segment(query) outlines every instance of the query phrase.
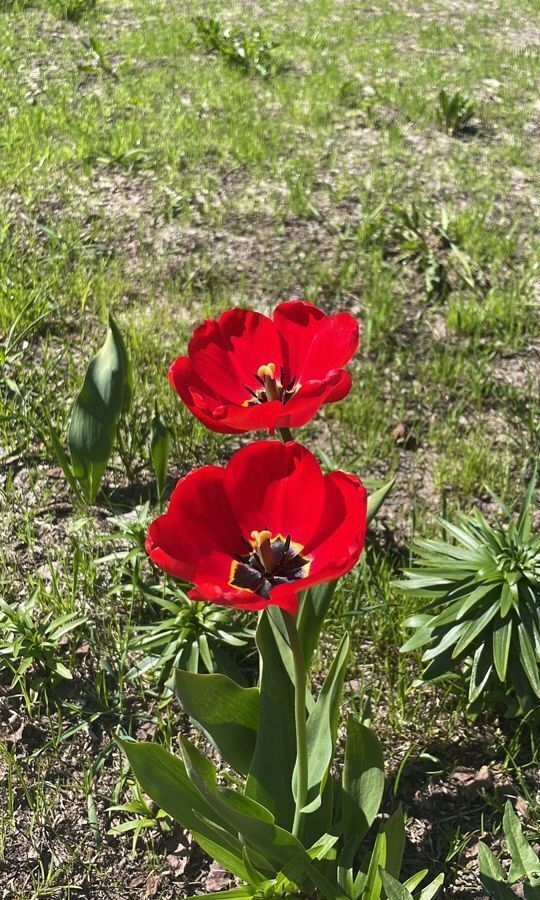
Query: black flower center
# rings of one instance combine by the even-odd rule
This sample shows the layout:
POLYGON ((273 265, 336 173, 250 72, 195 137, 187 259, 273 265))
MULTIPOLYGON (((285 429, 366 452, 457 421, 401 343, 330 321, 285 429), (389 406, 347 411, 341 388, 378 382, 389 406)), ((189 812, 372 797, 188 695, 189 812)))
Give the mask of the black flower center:
POLYGON ((245 542, 250 551, 244 555, 239 555, 231 564, 229 582, 231 586, 256 593, 265 599, 269 599, 272 588, 278 585, 292 583, 307 576, 311 564, 310 560, 302 556, 303 545, 292 541, 290 535, 284 537, 280 533, 272 537, 268 531, 252 532, 252 540, 245 542))
POLYGON ((284 405, 292 398, 299 389, 300 385, 296 383, 296 376, 287 377, 282 366, 280 370, 280 377, 276 379, 276 368, 275 364, 272 363, 262 366, 253 375, 256 380, 260 385, 260 388, 253 389, 244 384, 246 391, 250 394, 250 398, 244 401, 243 406, 251 406, 264 403, 268 401, 278 400, 284 405))

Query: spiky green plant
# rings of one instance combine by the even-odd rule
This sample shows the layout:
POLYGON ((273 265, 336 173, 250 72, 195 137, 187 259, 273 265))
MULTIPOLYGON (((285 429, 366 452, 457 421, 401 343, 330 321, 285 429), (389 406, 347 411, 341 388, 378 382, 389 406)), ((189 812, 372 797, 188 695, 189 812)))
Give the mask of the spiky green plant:
POLYGON ((396 583, 405 593, 430 600, 421 613, 407 619, 405 625, 416 630, 401 649, 404 653, 424 646, 422 660, 426 665, 423 675, 424 681, 444 676, 466 663, 469 682, 469 702, 473 711, 479 706, 479 699, 485 690, 502 687, 510 703, 508 714, 523 714, 538 705, 540 694, 540 535, 533 533, 533 501, 536 483, 536 472, 529 483, 517 518, 506 526, 500 523, 490 525, 478 511, 462 517, 458 525, 439 518, 445 536, 445 540, 418 540, 412 547, 419 556, 414 567, 404 572, 405 580, 396 583))
POLYGON ((245 650, 253 633, 233 618, 231 610, 211 604, 191 600, 179 590, 167 585, 166 596, 160 596, 141 587, 145 595, 166 614, 165 618, 138 627, 130 644, 132 650, 141 652, 145 655, 130 672, 131 676, 151 671, 157 676, 159 685, 163 686, 171 676, 174 669, 179 668, 192 672, 205 671, 209 673, 221 672, 227 674, 235 680, 241 681, 242 677, 239 669, 228 650, 245 650))
POLYGON ((456 135, 463 131, 469 125, 475 113, 475 103, 473 98, 468 94, 458 91, 451 95, 443 89, 439 92, 438 98, 439 106, 437 110, 437 116, 440 126, 449 134, 456 135))
POLYGON ((144 545, 151 515, 149 502, 138 508, 127 517, 115 517, 110 520, 118 530, 103 537, 108 541, 112 539, 122 542, 123 547, 101 558, 101 563, 116 561, 119 575, 118 583, 111 589, 111 594, 129 598, 134 602, 142 601, 152 617, 149 623, 133 626, 129 647, 136 655, 136 660, 128 673, 128 678, 134 678, 146 673, 152 674, 160 688, 164 688, 174 669, 179 668, 192 672, 222 673, 239 682, 243 680, 241 665, 253 651, 251 647, 254 631, 229 608, 190 600, 173 578, 154 571, 148 572, 148 560, 144 545))

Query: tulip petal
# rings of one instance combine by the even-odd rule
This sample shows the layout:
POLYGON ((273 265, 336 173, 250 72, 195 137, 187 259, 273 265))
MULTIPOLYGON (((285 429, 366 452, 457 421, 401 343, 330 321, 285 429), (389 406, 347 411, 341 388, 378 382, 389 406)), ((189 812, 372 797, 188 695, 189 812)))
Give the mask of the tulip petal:
POLYGON ((229 576, 232 558, 244 551, 239 529, 223 489, 224 471, 221 467, 208 466, 194 471, 176 484, 167 512, 151 524, 146 544, 147 551, 154 562, 172 575, 193 582, 218 578, 226 582, 229 576))
POLYGON ((281 346, 275 326, 267 316, 253 311, 237 308, 223 313, 218 320, 208 320, 197 328, 189 344, 188 352, 196 375, 206 384, 212 393, 226 401, 241 405, 250 399, 248 387, 255 391, 259 386, 256 375, 260 366, 273 362, 279 372, 282 362, 281 346))
POLYGON ((230 461, 225 474, 224 488, 229 502, 239 523, 248 537, 253 530, 268 529, 274 535, 280 534, 285 538, 289 534, 293 541, 306 545, 320 517, 324 500, 324 479, 317 460, 306 448, 294 442, 283 445, 276 441, 259 441, 240 450, 230 461))
POLYGON ((280 304, 274 311, 273 319, 282 341, 284 365, 288 374, 295 377, 302 384, 311 380, 325 381, 331 371, 342 369, 350 360, 358 346, 358 324, 355 318, 347 313, 326 316, 320 309, 303 301, 296 300, 280 304))

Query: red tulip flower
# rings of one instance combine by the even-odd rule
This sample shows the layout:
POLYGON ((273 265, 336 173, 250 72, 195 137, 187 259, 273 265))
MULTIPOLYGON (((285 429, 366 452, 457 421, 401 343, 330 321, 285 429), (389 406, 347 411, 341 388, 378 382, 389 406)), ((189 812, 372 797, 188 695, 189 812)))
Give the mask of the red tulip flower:
POLYGON ((155 563, 170 574, 195 585, 189 594, 191 598, 254 611, 276 604, 295 616, 298 608, 298 593, 313 585, 335 580, 355 566, 363 549, 366 527, 366 491, 358 478, 339 471, 324 475, 315 457, 296 442, 259 441, 238 451, 225 467, 208 466, 195 470, 179 481, 172 495, 167 512, 151 524, 146 543, 147 552, 155 563))
POLYGON ((210 430, 225 433, 239 433, 253 430, 300 427, 311 419, 322 404, 343 399, 351 388, 351 377, 344 369, 358 346, 358 323, 349 313, 341 313, 329 316, 310 303, 295 300, 279 304, 271 318, 251 310, 235 309, 226 312, 217 320, 208 320, 196 329, 189 343, 187 356, 176 359, 169 372, 169 379, 190 411, 210 430))

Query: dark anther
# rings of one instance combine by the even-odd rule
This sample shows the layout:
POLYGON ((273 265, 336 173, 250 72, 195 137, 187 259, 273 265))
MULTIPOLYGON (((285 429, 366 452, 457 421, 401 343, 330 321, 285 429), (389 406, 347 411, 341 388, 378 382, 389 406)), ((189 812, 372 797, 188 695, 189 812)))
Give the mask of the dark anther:
POLYGON ((253 547, 243 538, 243 542, 250 547, 250 552, 243 556, 236 556, 236 562, 233 566, 229 583, 235 587, 250 590, 268 599, 272 588, 277 585, 292 583, 304 577, 309 572, 310 562, 307 558, 302 557, 296 548, 291 549, 291 539, 289 534, 284 540, 279 536, 270 541, 270 545, 274 555, 275 565, 271 571, 266 571, 264 562, 253 547))
POLYGON ((256 392, 252 390, 249 386, 245 385, 244 384, 244 388, 249 392, 249 394, 257 400, 258 400, 258 396, 256 392))
POLYGON ((289 551, 290 547, 291 539, 290 535, 288 535, 283 545, 279 561, 279 566, 283 562, 285 557, 289 551))

